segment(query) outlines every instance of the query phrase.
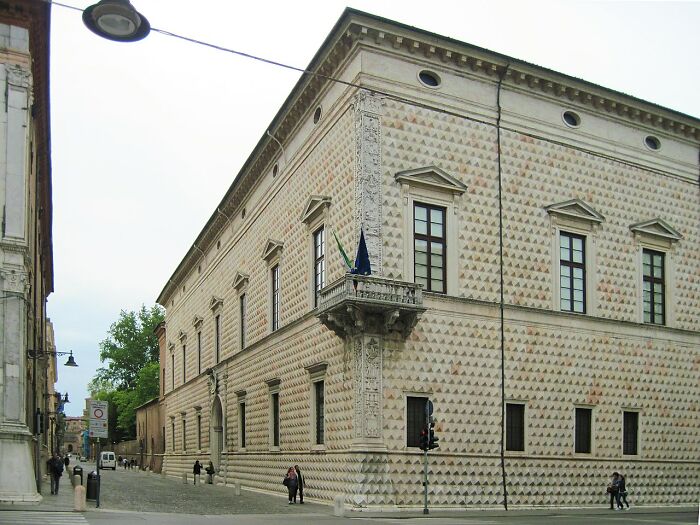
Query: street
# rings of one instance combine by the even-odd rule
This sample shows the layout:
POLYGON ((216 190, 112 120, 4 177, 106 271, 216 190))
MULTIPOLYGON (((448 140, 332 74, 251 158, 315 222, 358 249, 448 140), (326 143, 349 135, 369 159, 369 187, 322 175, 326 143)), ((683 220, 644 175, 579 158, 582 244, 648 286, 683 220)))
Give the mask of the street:
MULTIPOLYGON (((88 501, 88 511, 84 513, 73 513, 73 495, 68 476, 64 475, 58 497, 48 494, 48 480, 43 486, 44 499, 41 505, 32 507, 0 506, 0 525, 122 525, 133 524, 156 525, 189 525, 193 523, 212 525, 230 525, 234 516, 236 525, 261 525, 284 521, 285 525, 321 524, 432 525, 496 525, 500 524, 543 525, 565 523, 575 525, 617 525, 626 524, 671 525, 700 523, 697 508, 633 508, 629 511, 616 512, 607 510, 603 500, 600 509, 498 510, 442 511, 434 509, 425 517, 420 510, 397 513, 354 513, 343 518, 333 516, 333 506, 310 502, 304 504, 288 505, 284 487, 280 484, 279 495, 265 494, 243 490, 240 496, 236 496, 233 488, 202 484, 192 485, 192 476, 188 475, 188 485, 177 479, 121 468, 101 471, 101 506, 96 510, 94 501, 88 501)), ((93 463, 83 465, 85 478, 94 467, 93 463)), ((69 468, 71 473, 76 463, 72 462, 69 468)))

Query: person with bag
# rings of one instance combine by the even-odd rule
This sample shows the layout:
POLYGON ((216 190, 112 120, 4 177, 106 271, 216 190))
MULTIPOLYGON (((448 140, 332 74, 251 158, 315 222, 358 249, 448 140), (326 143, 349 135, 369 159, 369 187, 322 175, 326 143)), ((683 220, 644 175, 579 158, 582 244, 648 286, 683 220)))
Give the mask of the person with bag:
POLYGON ((208 466, 207 466, 205 470, 207 474, 207 484, 213 484, 213 477, 215 473, 215 471, 214 466, 212 461, 210 461, 208 466))
POLYGON ((49 462, 49 471, 51 482, 51 495, 58 495, 60 476, 61 478, 64 468, 64 464, 57 452, 49 462))
POLYGON ((293 466, 289 468, 283 480, 283 484, 287 487, 288 491, 289 505, 296 503, 296 495, 298 487, 298 481, 296 472, 293 466))

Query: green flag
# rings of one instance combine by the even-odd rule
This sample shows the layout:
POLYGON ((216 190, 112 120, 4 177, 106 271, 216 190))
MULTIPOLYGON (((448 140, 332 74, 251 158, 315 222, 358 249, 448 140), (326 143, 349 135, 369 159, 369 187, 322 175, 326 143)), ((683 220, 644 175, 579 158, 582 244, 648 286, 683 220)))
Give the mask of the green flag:
POLYGON ((344 249, 337 236, 334 230, 333 233, 333 237, 334 235, 339 250, 344 262, 350 272, 352 269, 352 264, 344 249))

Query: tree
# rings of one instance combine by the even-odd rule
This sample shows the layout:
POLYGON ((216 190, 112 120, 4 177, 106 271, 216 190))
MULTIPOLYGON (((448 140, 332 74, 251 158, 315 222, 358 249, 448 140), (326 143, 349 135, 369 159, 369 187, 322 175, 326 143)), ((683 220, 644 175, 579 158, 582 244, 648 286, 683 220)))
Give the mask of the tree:
POLYGON ((110 406, 109 415, 110 440, 118 441, 135 436, 136 424, 135 418, 136 408, 159 394, 159 346, 154 330, 163 320, 163 310, 157 306, 147 309, 143 305, 138 312, 121 311, 119 320, 112 324, 108 333, 109 337, 100 343, 100 360, 109 364, 106 368, 99 368, 95 376, 88 385, 91 395, 94 399, 108 401, 110 406))
POLYGON ((108 333, 109 337, 100 343, 100 358, 102 362, 108 361, 108 368, 98 368, 96 379, 101 380, 106 380, 118 389, 130 390, 135 388, 140 370, 147 364, 153 362, 158 362, 159 351, 158 340, 154 332, 155 328, 164 320, 163 310, 156 305, 149 309, 144 306, 137 312, 127 312, 122 310, 118 321, 112 324, 108 333))

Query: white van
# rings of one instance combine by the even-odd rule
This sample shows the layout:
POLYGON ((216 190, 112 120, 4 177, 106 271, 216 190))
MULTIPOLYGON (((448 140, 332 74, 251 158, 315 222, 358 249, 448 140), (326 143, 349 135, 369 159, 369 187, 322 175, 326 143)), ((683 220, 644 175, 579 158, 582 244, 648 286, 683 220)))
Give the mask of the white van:
POLYGON ((111 468, 112 470, 116 470, 116 460, 114 452, 101 452, 100 456, 100 460, 99 464, 101 469, 111 468))

